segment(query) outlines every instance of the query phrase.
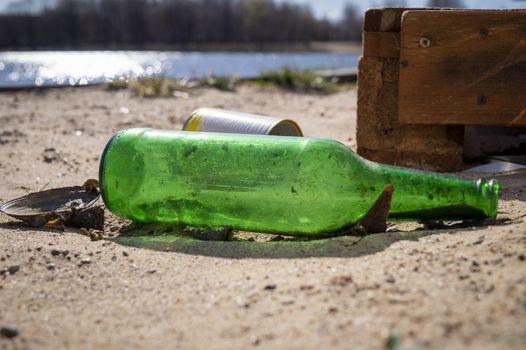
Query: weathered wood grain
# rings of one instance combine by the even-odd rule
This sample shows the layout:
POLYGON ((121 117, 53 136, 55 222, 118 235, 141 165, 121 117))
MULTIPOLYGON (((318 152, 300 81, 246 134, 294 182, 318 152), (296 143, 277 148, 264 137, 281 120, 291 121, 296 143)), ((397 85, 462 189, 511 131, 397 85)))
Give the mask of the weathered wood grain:
POLYGON ((400 33, 392 32, 363 32, 363 50, 362 55, 365 57, 384 57, 399 58, 400 54, 400 33))
POLYGON ((370 31, 375 32, 400 32, 401 24, 401 18, 404 11, 408 9, 405 8, 374 8, 366 11, 364 18, 364 31, 366 32, 370 31))
MULTIPOLYGON (((375 9, 367 11, 365 16, 363 54, 359 62, 358 83, 357 130, 358 154, 366 158, 377 162, 437 171, 456 171, 462 169, 463 133, 464 128, 460 126, 426 125, 410 125, 398 123, 398 105, 399 75, 400 63, 398 51, 391 48, 373 49, 379 42, 378 38, 398 37, 403 9, 375 9), (365 42, 372 38, 374 43, 365 42)), ((382 41, 387 43, 392 47, 392 41, 382 41)))
POLYGON ((394 58, 384 58, 362 57, 359 63, 357 121, 357 136, 358 154, 373 161, 401 166, 437 171, 457 171, 462 169, 463 142, 464 128, 460 126, 428 125, 412 125, 402 124, 397 121, 398 101, 398 78, 399 60, 394 58))
POLYGON ((419 124, 514 125, 526 126, 526 10, 496 10, 471 11, 467 10, 429 11, 415 11, 411 10, 404 13, 402 19, 400 61, 399 121, 403 123, 419 124))

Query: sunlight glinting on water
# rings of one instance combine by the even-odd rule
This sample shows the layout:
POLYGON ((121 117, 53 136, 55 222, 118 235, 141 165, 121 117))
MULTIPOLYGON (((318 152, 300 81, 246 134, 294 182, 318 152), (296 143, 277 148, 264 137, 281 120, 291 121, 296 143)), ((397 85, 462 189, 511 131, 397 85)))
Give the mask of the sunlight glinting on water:
POLYGON ((119 78, 133 78, 147 76, 164 76, 168 78, 187 79, 201 78, 207 75, 222 76, 254 77, 266 70, 275 70, 285 66, 300 69, 356 67, 357 54, 311 53, 258 53, 236 52, 170 52, 148 51, 44 51, 42 52, 0 52, 0 87, 71 85, 84 85, 109 81, 119 78))
POLYGON ((6 53, 1 55, 0 72, 10 65, 17 62, 24 62, 9 73, 8 79, 15 83, 21 79, 27 80, 34 79, 34 84, 40 86, 44 84, 59 85, 84 85, 101 80, 108 81, 121 76, 133 77, 160 74, 164 68, 159 60, 152 60, 147 53, 143 53, 140 58, 136 57, 132 58, 129 53, 121 52, 114 52, 96 51, 94 52, 26 52, 6 53), (144 66, 140 64, 148 62, 154 62, 144 66))

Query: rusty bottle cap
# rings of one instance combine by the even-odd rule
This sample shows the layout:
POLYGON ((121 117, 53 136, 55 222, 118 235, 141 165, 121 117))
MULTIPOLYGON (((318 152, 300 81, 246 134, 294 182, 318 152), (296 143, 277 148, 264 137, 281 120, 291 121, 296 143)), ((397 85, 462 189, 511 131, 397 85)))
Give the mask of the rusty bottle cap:
POLYGON ((98 181, 90 179, 81 186, 74 186, 57 188, 28 194, 22 197, 14 199, 0 205, 0 212, 29 223, 33 226, 41 226, 57 217, 64 219, 70 218, 73 213, 90 207, 97 201, 100 195, 98 188, 98 181))

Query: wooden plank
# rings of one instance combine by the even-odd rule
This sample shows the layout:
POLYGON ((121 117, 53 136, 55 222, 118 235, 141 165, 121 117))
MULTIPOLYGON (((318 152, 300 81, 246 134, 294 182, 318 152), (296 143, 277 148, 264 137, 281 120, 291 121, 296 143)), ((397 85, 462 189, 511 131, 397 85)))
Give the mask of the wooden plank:
POLYGON ((364 19, 364 31, 367 32, 369 31, 374 32, 400 32, 401 20, 402 15, 406 8, 374 8, 366 11, 364 19))
POLYGON ((400 33, 390 32, 363 32, 363 50, 362 55, 365 57, 387 57, 398 58, 400 54, 400 33))
POLYGON ((526 10, 472 10, 424 11, 405 11, 402 18, 400 62, 399 122, 421 124, 510 125, 526 126, 526 10))
POLYGON ((357 120, 357 136, 358 154, 373 161, 401 166, 437 171, 457 171, 462 169, 463 142, 464 126, 423 125, 408 125, 397 122, 398 100, 398 80, 399 62, 398 58, 361 57, 359 64, 357 120))

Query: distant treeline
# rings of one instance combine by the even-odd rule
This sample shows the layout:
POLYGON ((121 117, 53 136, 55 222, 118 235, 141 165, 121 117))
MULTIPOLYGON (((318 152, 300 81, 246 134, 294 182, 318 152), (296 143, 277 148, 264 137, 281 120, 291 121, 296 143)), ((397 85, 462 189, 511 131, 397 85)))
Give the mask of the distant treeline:
POLYGON ((142 49, 147 48, 182 48, 195 44, 234 43, 260 43, 264 44, 307 43, 311 41, 325 41, 342 40, 357 41, 361 40, 362 15, 350 6, 346 8, 341 20, 337 22, 315 18, 309 7, 288 3, 277 3, 272 0, 59 0, 56 6, 36 14, 24 13, 0 15, 0 48, 23 49, 88 49, 98 48, 105 49, 128 48, 142 49))

